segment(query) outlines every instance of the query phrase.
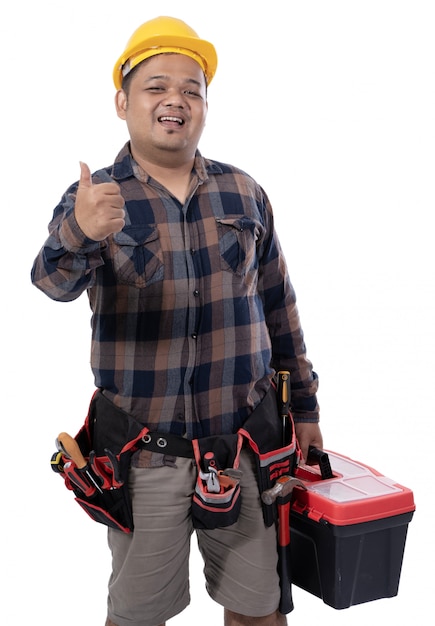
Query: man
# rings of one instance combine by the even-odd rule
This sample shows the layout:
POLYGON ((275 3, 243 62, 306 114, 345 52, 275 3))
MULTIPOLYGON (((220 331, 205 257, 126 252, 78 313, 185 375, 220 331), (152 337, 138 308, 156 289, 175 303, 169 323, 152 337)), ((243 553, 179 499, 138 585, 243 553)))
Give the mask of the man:
MULTIPOLYGON (((91 175, 88 165, 80 163, 80 180, 68 189, 54 213, 49 229, 50 235, 34 263, 31 280, 53 300, 72 301, 87 289, 92 311, 92 364, 96 386, 113 405, 124 411, 156 433, 172 435, 189 441, 236 434, 270 391, 272 378, 278 369, 290 370, 292 385, 291 408, 302 456, 306 458, 309 445, 322 446, 316 393, 318 380, 307 357, 293 291, 273 223, 272 210, 265 193, 249 176, 237 168, 203 158, 197 148, 206 121, 208 88, 218 63, 214 48, 182 21, 160 16, 135 30, 114 70, 116 112, 126 123, 130 138, 112 165, 91 175)), ((109 587, 107 626, 160 626, 189 604, 188 577, 189 542, 192 532, 191 503, 198 470, 191 458, 152 449, 140 449, 132 458, 129 481, 134 517, 134 533, 108 529, 113 566, 109 587)), ((237 521, 229 526, 197 530, 209 595, 225 608, 225 626, 248 624, 275 626, 287 623, 280 611, 275 528, 264 523, 253 455, 245 444, 240 455, 241 510, 237 521)))

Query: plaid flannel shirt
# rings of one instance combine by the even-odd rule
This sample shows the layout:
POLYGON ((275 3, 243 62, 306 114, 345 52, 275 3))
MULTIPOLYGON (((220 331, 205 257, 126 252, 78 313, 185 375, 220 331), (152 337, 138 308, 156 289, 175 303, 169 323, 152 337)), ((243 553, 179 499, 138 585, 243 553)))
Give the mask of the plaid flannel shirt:
POLYGON ((295 421, 318 421, 317 377, 307 356, 293 289, 273 223, 272 210, 265 192, 250 176, 233 166, 206 159, 197 151, 188 199, 183 205, 133 161, 127 142, 112 166, 93 174, 94 183, 110 180, 109 176, 119 184, 125 201, 126 221, 124 229, 99 243, 84 236, 75 219, 74 206, 77 182, 67 190, 56 209, 49 227, 49 237, 35 260, 32 270, 32 282, 54 300, 71 301, 87 290, 92 312, 91 363, 96 385, 117 405, 154 429, 193 438, 235 432, 266 393, 275 369, 288 369, 291 374, 291 407, 295 421))

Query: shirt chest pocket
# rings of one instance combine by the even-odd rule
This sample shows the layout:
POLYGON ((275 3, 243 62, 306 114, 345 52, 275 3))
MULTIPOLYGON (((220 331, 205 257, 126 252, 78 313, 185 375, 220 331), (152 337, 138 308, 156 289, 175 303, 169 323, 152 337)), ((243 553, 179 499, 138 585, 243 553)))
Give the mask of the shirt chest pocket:
POLYGON ((221 218, 216 218, 218 229, 220 254, 221 256, 221 265, 223 269, 230 270, 238 276, 245 276, 247 272, 258 268, 257 245, 264 232, 264 227, 258 222, 245 216, 229 217, 228 216, 221 218))
POLYGON ((121 232, 115 234, 113 238, 114 243, 113 264, 117 279, 121 283, 139 287, 144 287, 163 279, 164 271, 163 258, 157 226, 152 224, 125 226, 121 232))

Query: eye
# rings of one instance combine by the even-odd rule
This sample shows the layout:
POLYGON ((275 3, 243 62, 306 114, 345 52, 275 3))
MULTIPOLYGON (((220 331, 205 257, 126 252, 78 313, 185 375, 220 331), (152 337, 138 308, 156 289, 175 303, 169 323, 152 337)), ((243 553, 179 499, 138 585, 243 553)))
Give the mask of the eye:
POLYGON ((200 98, 202 97, 200 92, 193 90, 188 89, 190 90, 185 90, 184 92, 186 95, 200 98))

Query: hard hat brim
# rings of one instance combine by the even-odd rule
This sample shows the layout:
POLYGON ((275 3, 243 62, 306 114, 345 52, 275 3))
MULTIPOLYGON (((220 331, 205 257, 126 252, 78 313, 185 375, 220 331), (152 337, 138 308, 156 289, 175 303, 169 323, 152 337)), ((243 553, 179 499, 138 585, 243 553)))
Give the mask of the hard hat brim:
POLYGON ((114 66, 113 75, 113 79, 116 89, 120 89, 122 85, 123 74, 122 70, 128 60, 136 58, 136 63, 130 63, 129 72, 144 59, 161 53, 163 48, 167 51, 173 49, 173 53, 185 54, 198 61, 204 72, 207 84, 209 85, 216 72, 217 64, 217 54, 215 48, 210 42, 198 38, 174 35, 158 35, 151 37, 126 51, 121 55, 114 66), (200 60, 194 58, 200 56, 200 60))

